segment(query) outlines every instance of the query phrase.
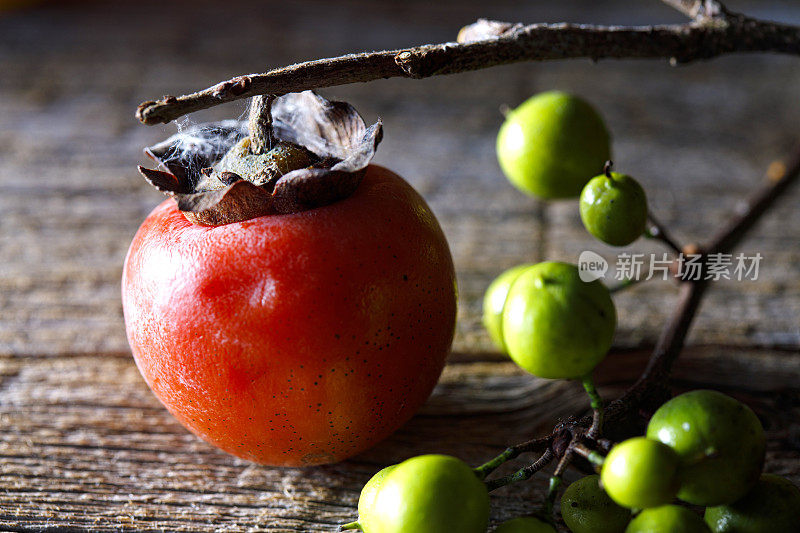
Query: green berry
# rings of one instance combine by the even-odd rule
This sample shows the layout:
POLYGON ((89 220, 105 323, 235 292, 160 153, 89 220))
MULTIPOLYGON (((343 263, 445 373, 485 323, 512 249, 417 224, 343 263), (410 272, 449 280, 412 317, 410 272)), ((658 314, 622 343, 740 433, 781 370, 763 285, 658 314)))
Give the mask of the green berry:
POLYGON ((631 518, 631 511, 616 504, 606 493, 600 485, 600 475, 590 475, 572 483, 563 494, 561 501, 561 514, 564 521, 572 533, 623 533, 631 518))
POLYGON ((746 494, 758 480, 763 464, 765 453, 765 438, 762 426, 756 415, 744 404, 719 392, 707 390, 697 390, 680 395, 665 403, 654 415, 648 424, 647 437, 661 441, 674 449, 681 459, 681 487, 677 497, 694 505, 713 506, 732 503, 746 494))
POLYGON ((577 197, 585 184, 603 168, 604 162, 610 158, 610 138, 602 119, 592 106, 581 98, 563 92, 551 91, 533 96, 508 114, 499 132, 497 140, 497 154, 501 168, 512 184, 525 193, 547 199, 577 197))
POLYGON ((533 517, 520 517, 501 523, 494 531, 494 533, 557 533, 553 526, 545 522, 533 517))
POLYGON ((707 508, 705 512, 705 520, 713 533, 772 533, 796 531, 800 528, 800 489, 784 478, 765 473, 749 493, 733 504, 707 508))
POLYGON ((397 465, 380 481, 380 485, 369 506, 359 510, 359 525, 365 533, 449 533, 455 531, 466 533, 485 533, 489 516, 489 498, 487 488, 477 477, 469 466, 457 458, 441 455, 424 455, 409 459, 397 465))
POLYGON ((539 377, 553 379, 575 379, 585 376, 604 358, 611 345, 616 324, 616 312, 608 289, 598 280, 587 282, 581 280, 576 266, 558 262, 544 262, 525 269, 510 287, 502 315, 502 329, 504 342, 510 356, 520 367, 539 377))
POLYGON ((646 509, 633 519, 624 533, 711 533, 701 516, 686 508, 675 505, 667 505, 659 507, 646 509))
POLYGON ((511 268, 500 274, 489 286, 486 291, 483 302, 483 323, 493 341, 501 350, 506 351, 502 331, 502 314, 510 287, 523 271, 534 265, 531 264, 523 264, 511 268))
POLYGON ((679 459, 673 450, 660 442, 642 437, 636 437, 625 441, 613 447, 604 462, 601 473, 601 479, 603 487, 609 496, 619 505, 630 508, 647 508, 660 506, 669 503, 674 497, 678 489, 677 471, 679 459))
POLYGON ((361 491, 358 504, 358 508, 359 516, 369 512, 368 510, 373 506, 376 497, 382 485, 384 480, 389 473, 395 469, 397 465, 392 465, 382 469, 373 476, 364 486, 361 491))
POLYGON ((636 180, 627 175, 609 171, 590 180, 583 189, 580 198, 580 214, 585 227, 597 239, 614 246, 624 246, 633 242, 642 235, 646 227, 648 210, 645 192, 636 180))

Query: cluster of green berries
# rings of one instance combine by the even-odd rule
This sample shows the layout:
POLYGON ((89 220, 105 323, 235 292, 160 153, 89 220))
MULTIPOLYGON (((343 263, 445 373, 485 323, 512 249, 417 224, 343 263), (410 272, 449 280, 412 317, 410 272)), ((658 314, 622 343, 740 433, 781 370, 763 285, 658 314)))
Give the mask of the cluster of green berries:
POLYGON ((800 523, 800 490, 787 480, 761 472, 765 453, 765 436, 759 420, 748 407, 734 399, 716 391, 698 390, 677 396, 663 405, 650 420, 645 436, 628 439, 613 447, 603 462, 599 476, 584 477, 569 487, 562 498, 561 511, 565 523, 575 533, 771 533, 796 531, 800 523), (689 508, 675 503, 676 499, 688 504, 706 507, 704 518, 689 508))
MULTIPOLYGON (((580 197, 579 207, 583 224, 593 236, 610 245, 623 246, 631 243, 645 232, 648 214, 647 199, 644 191, 634 178, 610 170, 610 136, 602 119, 590 104, 578 97, 563 92, 551 91, 533 96, 517 108, 509 112, 497 138, 497 153, 501 168, 512 183, 522 191, 546 199, 580 197)), ((616 325, 616 312, 608 290, 599 280, 583 282, 576 266, 563 263, 545 262, 515 266, 499 275, 487 289, 483 309, 483 322, 494 342, 525 370, 539 377, 553 379, 577 379, 587 376, 605 356, 611 344, 616 325)))
MULTIPOLYGON (((664 404, 650 420, 646 436, 631 438, 614 446, 603 461, 599 475, 586 476, 571 484, 562 495, 560 509, 564 524, 574 533, 792 533, 800 526, 800 490, 785 478, 761 473, 765 451, 764 433, 758 418, 747 406, 730 397, 715 391, 697 390, 678 396, 664 404), (704 517, 688 507, 674 503, 676 499, 688 504, 706 507, 704 517)), ((359 520, 343 527, 368 533, 398 533, 412 531, 419 533, 486 533, 489 519, 489 496, 486 486, 469 466, 459 459, 443 455, 422 455, 383 469, 373 476, 362 489, 358 505, 359 520)), ((555 526, 545 517, 527 516, 504 522, 494 529, 494 533, 555 533, 555 526)))
MULTIPOLYGON (((599 475, 587 476, 571 484, 563 494, 560 507, 563 523, 574 533, 788 533, 800 530, 800 490, 786 479, 762 473, 765 453, 765 434, 757 417, 747 406, 721 393, 701 389, 681 395, 665 403, 650 420, 645 436, 632 438, 613 446, 599 468, 599 475), (706 508, 704 517, 676 501, 706 508)), ((498 162, 513 185, 527 193, 544 198, 580 197, 580 215, 589 233, 614 247, 628 245, 644 233, 648 214, 646 196, 641 186, 630 176, 609 171, 610 137, 601 118, 587 102, 563 92, 548 92, 535 96, 508 114, 497 138, 498 162)), ((583 282, 575 265, 558 262, 519 265, 504 272, 491 283, 484 297, 483 322, 493 341, 523 369, 542 379, 587 379, 609 351, 618 319, 609 290, 598 280, 583 282)), ((341 527, 371 533, 486 533, 491 499, 478 473, 458 458, 442 455, 422 455, 382 469, 363 487, 358 504, 359 520, 341 527)), ((551 515, 514 518, 497 526, 494 533, 556 533, 551 515)))
POLYGON ((587 230, 598 239, 613 246, 624 246, 633 242, 645 231, 648 209, 644 191, 637 181, 628 175, 612 172, 606 163, 611 157, 610 136, 602 119, 592 106, 581 98, 563 92, 551 91, 536 95, 508 113, 497 137, 497 153, 500 166, 512 184, 525 193, 544 199, 552 199, 580 197, 580 215, 587 230))

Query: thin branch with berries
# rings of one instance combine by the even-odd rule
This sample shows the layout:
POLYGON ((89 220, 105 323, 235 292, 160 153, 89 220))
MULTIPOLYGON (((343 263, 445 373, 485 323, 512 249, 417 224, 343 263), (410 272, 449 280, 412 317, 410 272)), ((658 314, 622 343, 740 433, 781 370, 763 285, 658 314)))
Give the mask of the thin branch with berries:
MULTIPOLYGON (((671 370, 684 345, 689 329, 709 285, 704 275, 697 277, 676 277, 680 285, 678 301, 674 312, 665 325, 642 375, 623 395, 606 406, 604 410, 597 409, 599 399, 591 381, 583 381, 591 400, 593 414, 576 420, 568 420, 558 424, 551 434, 531 442, 548 443, 548 449, 508 448, 520 452, 502 454, 489 463, 494 469, 523 452, 536 451, 542 454, 536 461, 509 476, 486 481, 487 487, 491 490, 529 478, 553 461, 558 461, 558 465, 552 477, 544 510, 551 508, 554 488, 559 486, 561 473, 578 457, 584 459, 583 469, 597 467, 603 463, 603 452, 607 452, 613 443, 610 439, 617 440, 641 433, 648 416, 670 397, 669 382, 671 370), (602 415, 602 431, 597 431, 597 420, 602 415)), ((705 264, 710 254, 729 253, 768 211, 800 178, 800 146, 786 162, 772 164, 767 173, 767 183, 758 190, 747 203, 747 209, 735 216, 704 246, 686 247, 701 255, 701 265, 705 264)))

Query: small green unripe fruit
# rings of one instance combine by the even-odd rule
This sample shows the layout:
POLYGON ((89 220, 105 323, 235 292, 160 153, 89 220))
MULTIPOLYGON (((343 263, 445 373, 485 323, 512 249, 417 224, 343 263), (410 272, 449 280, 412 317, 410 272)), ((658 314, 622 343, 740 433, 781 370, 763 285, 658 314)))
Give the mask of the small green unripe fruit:
POLYGON ((533 96, 508 114, 498 134, 497 143, 497 155, 501 168, 512 184, 525 193, 547 199, 577 197, 585 184, 603 168, 604 162, 610 158, 610 138, 602 119, 591 105, 582 99, 564 92, 550 91, 533 96))
POLYGON ((797 531, 800 527, 800 489, 784 478, 768 474, 764 474, 752 490, 741 499, 732 504, 707 508, 705 512, 705 520, 713 533, 771 533, 797 531))
POLYGON ((557 533, 553 526, 545 522, 533 517, 520 517, 501 523, 494 531, 494 533, 557 533))
POLYGON ((638 182, 628 175, 608 171, 591 179, 583 189, 580 198, 580 214, 585 227, 597 239, 614 246, 624 246, 633 242, 642 235, 646 227, 648 210, 645 192, 638 182))
POLYGON ((373 505, 375 498, 381 487, 385 478, 398 465, 392 465, 382 469, 373 476, 364 486, 361 491, 358 504, 359 516, 369 512, 368 511, 373 505))
POLYGON ((711 533, 701 517, 689 509, 675 505, 667 505, 644 510, 632 520, 624 533, 711 533))
POLYGON ((532 264, 523 264, 511 268, 500 274, 489 286, 486 291, 483 302, 483 323, 493 341, 501 350, 506 351, 502 331, 502 314, 510 287, 523 271, 534 265, 532 264))
POLYGON ((583 283, 576 266, 558 262, 544 262, 525 269, 510 286, 502 317, 503 339, 509 355, 522 368, 539 377, 551 379, 576 379, 587 375, 605 356, 611 345, 616 325, 616 312, 608 289, 598 280, 583 283))
POLYGON ((635 437, 627 440, 613 447, 604 462, 601 473, 601 479, 604 490, 619 505, 630 508, 647 508, 665 505, 675 497, 678 487, 677 471, 679 459, 673 450, 660 442, 642 437, 635 437))
POLYGON ((606 493, 600 485, 600 476, 591 474, 571 484, 564 493, 561 500, 561 514, 564 521, 572 533, 623 533, 631 518, 631 511, 616 504, 606 493))
POLYGON ((675 397, 660 407, 648 423, 647 437, 661 441, 672 448, 681 458, 679 499, 696 505, 711 506, 732 503, 746 494, 758 480, 762 469, 765 453, 765 438, 762 426, 756 415, 744 404, 719 392, 707 390, 696 390, 675 397))
POLYGON ((455 531, 466 533, 485 533, 489 516, 489 496, 486 487, 477 477, 470 467, 457 458, 441 455, 424 455, 409 459, 395 466, 383 478, 369 506, 359 510, 359 526, 366 533, 449 533, 455 531))

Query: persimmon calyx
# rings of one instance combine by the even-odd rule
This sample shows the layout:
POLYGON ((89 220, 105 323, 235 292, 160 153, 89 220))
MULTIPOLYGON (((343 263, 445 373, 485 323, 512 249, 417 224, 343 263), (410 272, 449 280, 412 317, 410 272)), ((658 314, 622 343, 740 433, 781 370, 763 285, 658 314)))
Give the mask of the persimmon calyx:
POLYGON ((174 198, 186 218, 194 223, 204 225, 222 225, 271 214, 299 212, 330 204, 350 196, 357 188, 382 138, 382 125, 380 120, 368 127, 354 108, 345 102, 330 101, 311 91, 300 92, 269 99, 271 118, 267 137, 274 143, 268 150, 252 149, 247 121, 226 121, 195 125, 154 146, 145 149, 145 153, 159 164, 160 169, 138 168, 146 180, 157 189, 174 198))

